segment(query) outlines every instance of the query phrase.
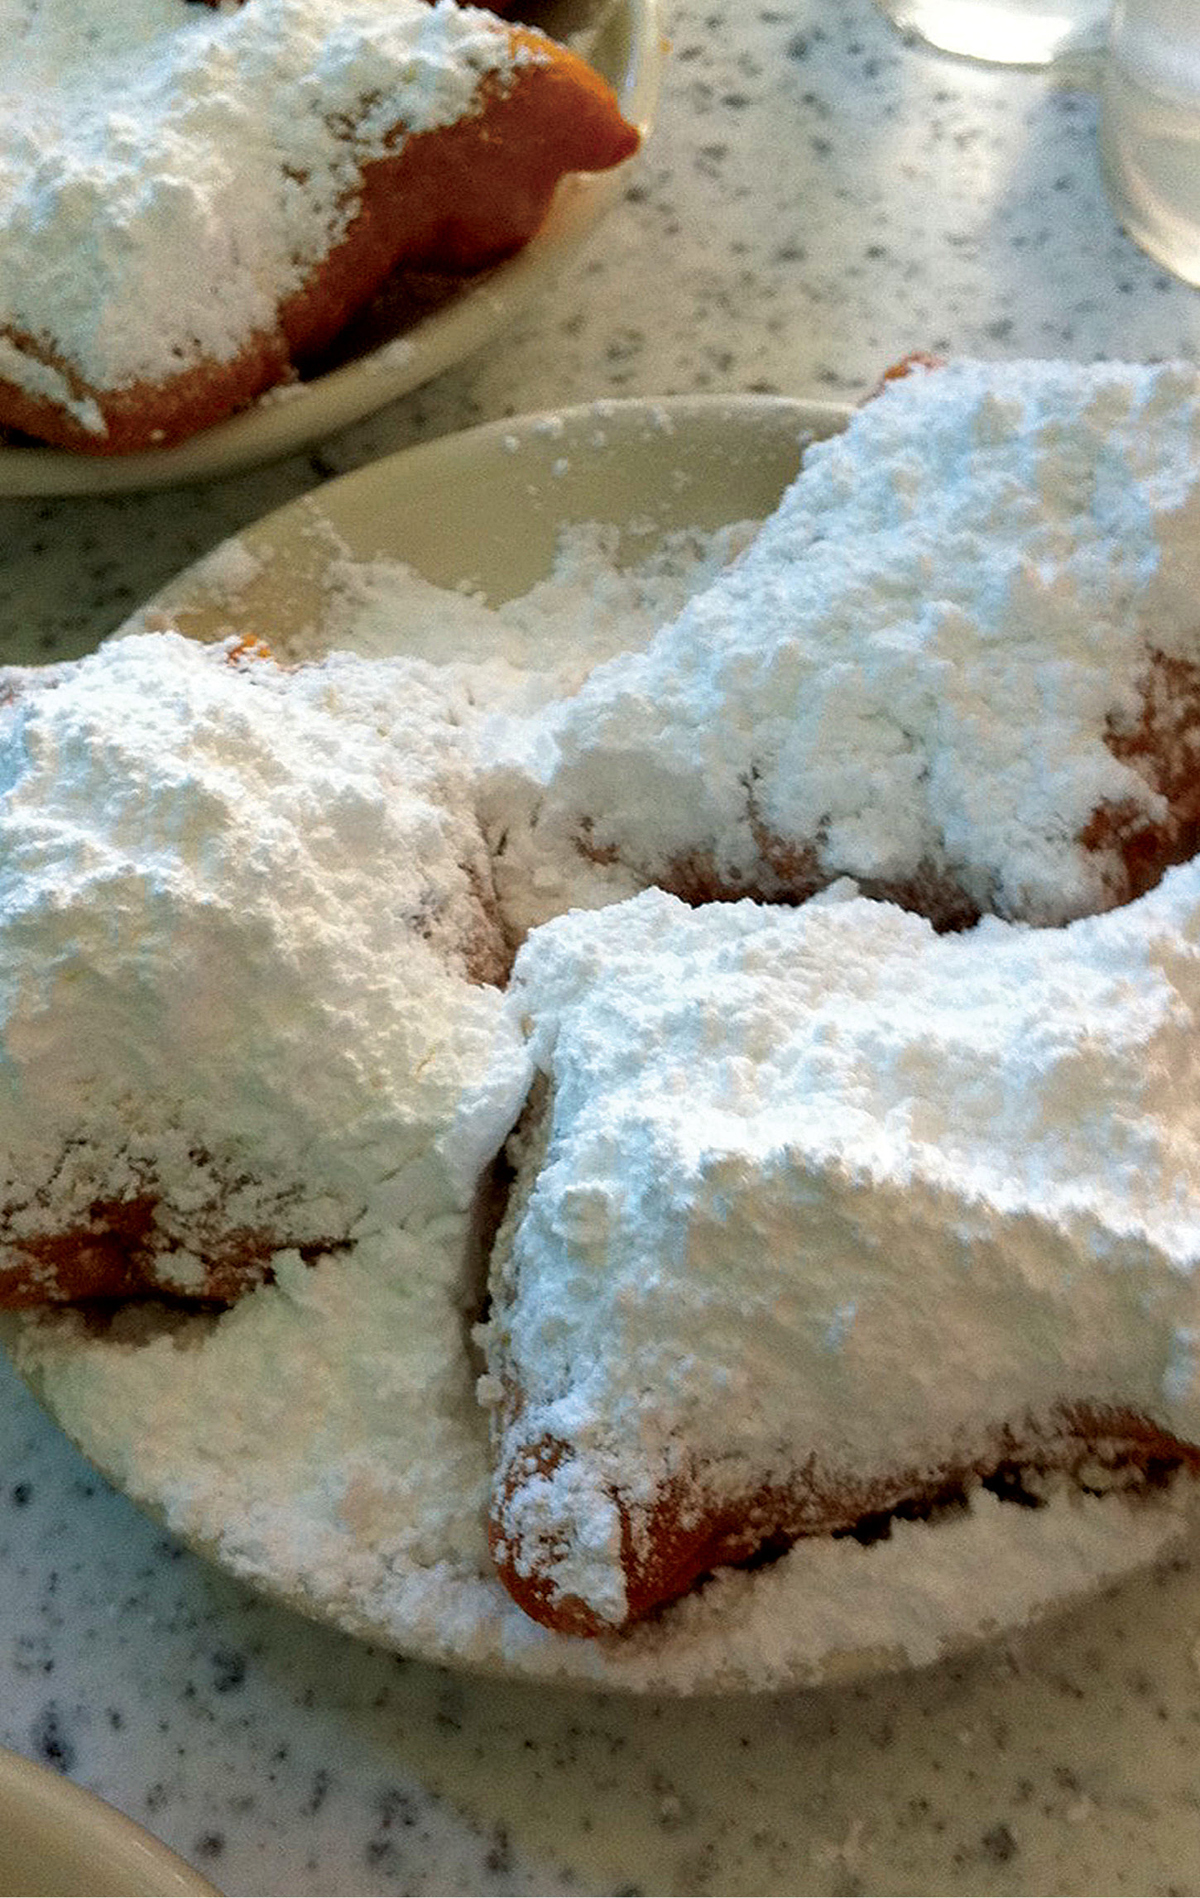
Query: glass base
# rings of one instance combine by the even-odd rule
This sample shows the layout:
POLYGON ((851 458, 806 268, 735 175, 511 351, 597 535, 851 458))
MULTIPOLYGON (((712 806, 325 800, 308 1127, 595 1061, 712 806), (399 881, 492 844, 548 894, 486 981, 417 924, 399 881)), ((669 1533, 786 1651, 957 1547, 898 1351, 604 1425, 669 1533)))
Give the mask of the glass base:
POLYGON ((1099 132, 1100 150, 1106 185, 1114 211, 1127 233, 1150 257, 1189 285, 1200 285, 1200 98, 1187 106, 1142 86, 1114 68, 1106 77, 1099 132))
POLYGON ((900 29, 914 34, 940 50, 981 61, 1011 65, 1041 66, 1065 54, 1098 45, 1108 9, 1107 0, 1002 0, 876 0, 882 11, 900 29))

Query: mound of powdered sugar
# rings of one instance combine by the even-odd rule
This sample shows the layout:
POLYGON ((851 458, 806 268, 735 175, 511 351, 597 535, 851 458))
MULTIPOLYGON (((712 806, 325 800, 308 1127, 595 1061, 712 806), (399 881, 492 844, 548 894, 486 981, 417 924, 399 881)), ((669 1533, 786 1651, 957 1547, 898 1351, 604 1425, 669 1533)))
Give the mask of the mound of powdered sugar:
POLYGON ((345 1243, 368 1229, 423 1230, 438 1219, 469 1219, 478 1181, 523 1094, 526 1061, 498 986, 507 965, 472 805, 461 696, 419 661, 331 659, 296 671, 168 634, 121 638, 77 664, 11 675, 0 715, 0 903, 0 1155, 5 1227, 0 1273, 38 1258, 40 1240, 90 1228, 97 1206, 143 1201, 154 1217, 143 1239, 165 1288, 204 1291, 203 1253, 345 1243))

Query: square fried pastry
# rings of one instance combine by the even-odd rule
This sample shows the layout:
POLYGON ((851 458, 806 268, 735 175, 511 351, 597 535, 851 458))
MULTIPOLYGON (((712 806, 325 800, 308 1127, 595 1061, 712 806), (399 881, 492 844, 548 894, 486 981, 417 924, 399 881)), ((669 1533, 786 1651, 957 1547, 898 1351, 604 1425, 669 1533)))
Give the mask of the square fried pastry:
POLYGON ((589 1635, 626 1628, 722 1564, 760 1560, 807 1536, 878 1532, 888 1519, 958 1504, 976 1483, 1033 1504, 1051 1479, 1095 1489, 1145 1484, 1200 1465, 1200 1117, 1194 1072, 1200 1039, 1200 864, 1188 864, 1135 904, 1052 931, 990 921, 956 936, 841 884, 797 911, 744 902, 691 909, 662 891, 548 923, 524 944, 511 983, 542 1080, 513 1148, 516 1184, 493 1260, 485 1397, 493 1416, 492 1547, 502 1579, 528 1613, 560 1631, 589 1635))

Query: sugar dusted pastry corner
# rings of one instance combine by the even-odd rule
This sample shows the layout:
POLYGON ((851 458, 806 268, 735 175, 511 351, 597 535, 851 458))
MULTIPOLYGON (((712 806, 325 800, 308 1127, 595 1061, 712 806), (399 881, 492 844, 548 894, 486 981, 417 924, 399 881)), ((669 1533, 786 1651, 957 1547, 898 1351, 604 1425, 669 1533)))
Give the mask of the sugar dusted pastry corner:
POLYGON ((344 1254, 374 1230, 418 1233, 440 1220, 469 1222, 480 1178, 524 1093, 527 1062, 500 993, 508 962, 472 801, 459 697, 431 668, 401 660, 366 663, 344 655, 288 670, 238 643, 206 647, 167 633, 128 636, 75 663, 5 674, 0 733, 4 795, 0 802, 0 1305, 33 1305, 154 1294, 224 1303, 272 1277, 281 1258, 344 1254))

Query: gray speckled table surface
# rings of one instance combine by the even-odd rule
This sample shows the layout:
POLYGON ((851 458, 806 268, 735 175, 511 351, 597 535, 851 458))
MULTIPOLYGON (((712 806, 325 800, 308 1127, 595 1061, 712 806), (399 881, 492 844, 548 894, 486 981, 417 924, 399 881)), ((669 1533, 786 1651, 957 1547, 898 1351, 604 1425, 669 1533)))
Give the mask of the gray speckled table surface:
MULTIPOLYGON (((88 1471, 4 1366, 0 1366, 0 1740, 56 1766, 144 1822, 227 1892, 814 1891, 1193 1891, 1200 1887, 1200 1571, 1192 1559, 1131 1583, 1059 1623, 918 1676, 754 1701, 646 1704, 470 1681, 378 1653, 268 1605, 179 1549, 88 1471)), ((0 500, 0 626, 6 659, 74 654, 91 646, 174 571, 269 508, 380 454, 484 419, 606 395, 749 388, 853 399, 910 348, 998 355, 1197 356, 1200 295, 1169 279, 1121 236, 1102 196, 1087 76, 974 68, 903 43, 863 0, 667 0, 671 55, 658 126, 616 209, 554 290, 489 352, 316 451, 202 487, 119 499, 0 500)))

